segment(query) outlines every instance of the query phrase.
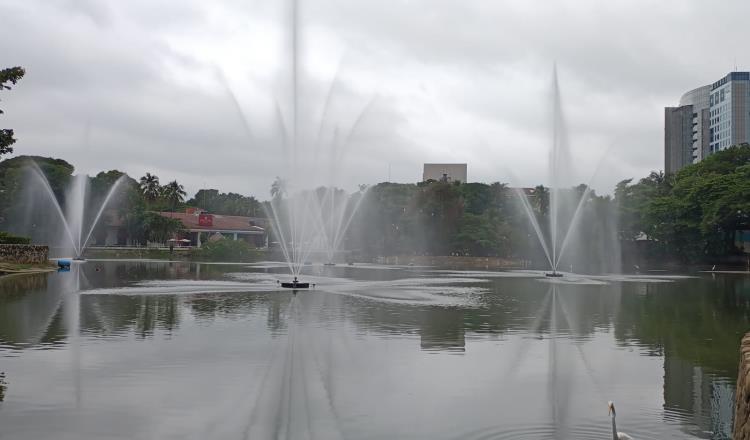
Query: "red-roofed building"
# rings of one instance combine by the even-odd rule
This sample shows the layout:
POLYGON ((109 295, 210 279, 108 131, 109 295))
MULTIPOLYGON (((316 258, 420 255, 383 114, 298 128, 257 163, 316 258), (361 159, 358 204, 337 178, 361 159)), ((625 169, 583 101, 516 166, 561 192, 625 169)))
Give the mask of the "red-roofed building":
POLYGON ((267 247, 267 235, 264 227, 265 219, 260 218, 211 214, 199 208, 187 208, 186 212, 158 212, 160 216, 180 220, 184 226, 182 234, 186 239, 190 240, 190 245, 198 247, 209 237, 215 237, 219 234, 226 238, 236 240, 244 240, 256 247, 267 247))

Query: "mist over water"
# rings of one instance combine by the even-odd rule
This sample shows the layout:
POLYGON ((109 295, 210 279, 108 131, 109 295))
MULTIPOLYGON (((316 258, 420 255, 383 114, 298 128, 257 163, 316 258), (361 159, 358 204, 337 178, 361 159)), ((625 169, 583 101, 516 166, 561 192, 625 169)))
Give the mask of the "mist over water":
POLYGON ((59 194, 54 191, 44 171, 35 163, 31 161, 22 171, 24 175, 23 184, 15 199, 16 206, 11 206, 9 218, 5 220, 9 231, 24 236, 30 237, 34 243, 42 243, 50 246, 50 257, 80 257, 91 242, 95 231, 107 209, 116 209, 118 204, 117 198, 121 195, 126 176, 121 176, 102 194, 93 194, 90 185, 90 177, 86 175, 74 175, 63 185, 63 189, 59 194))
MULTIPOLYGON (((357 109, 342 107, 341 96, 345 87, 339 75, 344 59, 340 60, 339 68, 321 94, 315 94, 316 83, 308 78, 303 62, 305 53, 303 27, 300 21, 300 6, 298 0, 289 0, 288 5, 288 75, 282 75, 281 86, 277 94, 274 109, 276 125, 271 131, 271 136, 282 158, 278 176, 271 186, 271 198, 264 208, 269 219, 273 243, 286 262, 291 276, 299 276, 304 265, 313 259, 331 264, 345 262, 346 256, 340 253, 344 250, 347 232, 364 198, 367 185, 361 185, 359 191, 349 194, 339 187, 345 176, 357 174, 346 162, 346 153, 352 146, 375 101, 375 93, 357 109)), ((240 110, 240 114, 250 133, 255 121, 248 121, 240 110)), ((229 89, 235 103, 237 99, 229 89)))
POLYGON ((609 198, 599 199, 593 196, 590 183, 598 169, 592 171, 582 179, 571 151, 569 135, 565 119, 556 65, 553 71, 551 98, 551 146, 549 156, 549 188, 537 187, 532 195, 519 188, 515 191, 520 199, 522 211, 526 214, 552 271, 563 271, 589 273, 619 273, 622 269, 616 205, 609 198))

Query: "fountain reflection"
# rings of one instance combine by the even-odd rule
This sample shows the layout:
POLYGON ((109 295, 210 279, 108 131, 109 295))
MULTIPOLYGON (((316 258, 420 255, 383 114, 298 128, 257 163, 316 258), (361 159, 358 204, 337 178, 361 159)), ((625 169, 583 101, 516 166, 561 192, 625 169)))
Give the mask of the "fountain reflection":
MULTIPOLYGON (((216 365, 233 366, 225 359, 241 352, 243 346, 267 354, 268 358, 253 358, 253 380, 267 374, 261 389, 249 385, 247 400, 237 407, 232 424, 252 413, 257 426, 242 429, 272 432, 276 429, 265 422, 279 416, 290 433, 308 422, 304 406, 288 411, 284 405, 308 395, 308 405, 355 405, 359 410, 370 410, 365 402, 351 403, 358 391, 377 395, 388 389, 383 381, 399 382, 409 366, 436 366, 462 362, 462 369, 476 370, 481 376, 464 379, 467 389, 494 389, 497 396, 520 392, 515 382, 547 395, 545 432, 557 438, 588 438, 597 431, 581 432, 576 424, 580 415, 570 408, 587 405, 574 390, 587 389, 587 395, 604 402, 615 397, 627 409, 630 382, 653 372, 638 360, 651 358, 660 365, 663 379, 663 412, 658 417, 668 424, 679 423, 686 434, 699 437, 702 430, 722 435, 731 424, 731 395, 736 374, 736 346, 750 315, 750 283, 739 276, 708 277, 677 282, 546 283, 522 274, 517 277, 427 272, 423 281, 413 269, 372 270, 361 280, 330 278, 330 291, 323 288, 299 297, 288 292, 258 290, 179 294, 179 285, 189 289, 191 283, 226 283, 228 272, 232 279, 273 279, 273 274, 248 268, 244 278, 238 277, 236 266, 202 265, 201 268, 187 263, 93 262, 75 265, 69 273, 0 279, 0 353, 22 354, 29 348, 52 348, 65 354, 70 363, 72 389, 76 391, 76 406, 95 398, 97 378, 89 371, 103 361, 143 369, 145 358, 113 351, 120 344, 158 345, 162 350, 177 350, 194 345, 216 357, 216 365), (177 294, 150 293, 124 294, 143 281, 177 281, 177 294), (414 289, 422 289, 429 301, 414 300, 414 289), (376 371, 372 377, 358 377, 358 371, 376 371), (281 389, 287 396, 278 401, 274 397, 281 389), (628 358, 628 370, 619 361, 628 358), (463 356, 440 356, 443 352, 463 356)), ((329 267, 323 271, 330 276, 354 276, 368 270, 366 268, 329 267)), ((166 355, 166 364, 196 362, 188 351, 175 359, 166 355)), ((330 411, 322 416, 332 433, 341 431, 330 411)), ((484 426, 479 419, 478 429, 497 433, 501 426, 484 426)), ((475 390, 491 406, 494 397, 475 390)), ((12 384, 18 372, 6 371, 12 384)))

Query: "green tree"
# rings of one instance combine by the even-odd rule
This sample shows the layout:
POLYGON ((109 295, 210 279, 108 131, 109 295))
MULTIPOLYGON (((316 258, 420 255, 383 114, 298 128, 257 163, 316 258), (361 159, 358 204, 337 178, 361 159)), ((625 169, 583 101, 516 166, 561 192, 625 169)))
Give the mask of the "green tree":
POLYGON ((508 235, 505 229, 506 224, 497 221, 488 214, 482 214, 478 215, 467 212, 460 219, 458 230, 453 241, 453 245, 455 250, 460 253, 475 256, 486 256, 490 255, 494 256, 499 254, 503 248, 507 249, 506 245, 508 240, 508 235))
POLYGON ((258 251, 252 246, 243 240, 231 240, 226 238, 221 240, 209 241, 200 248, 193 251, 192 258, 199 260, 210 261, 243 262, 241 261, 249 262, 256 261, 259 256, 258 251))
MULTIPOLYGON (((11 85, 15 85, 25 74, 25 70, 21 67, 13 67, 0 70, 0 90, 11 90, 11 85)), ((15 143, 14 132, 12 129, 0 129, 0 156, 13 152, 11 145, 15 143)), ((2 109, 0 109, 0 114, 4 113, 2 109)))
POLYGON ((162 188, 161 196, 166 200, 170 207, 172 211, 175 211, 178 204, 184 202, 184 198, 187 194, 184 189, 183 185, 179 184, 175 179, 163 187, 162 188))
POLYGON ((222 193, 215 189, 202 189, 197 192, 193 198, 187 201, 187 205, 205 209, 212 213, 224 215, 246 216, 255 217, 262 215, 262 206, 258 200, 251 196, 245 196, 234 193, 222 193))
MULTIPOLYGON (((36 164, 49 182, 50 187, 56 199, 64 204, 65 190, 68 186, 74 170, 73 166, 64 160, 35 156, 18 156, 0 161, 0 228, 8 228, 7 222, 11 219, 18 219, 27 206, 25 198, 29 196, 27 190, 29 189, 30 167, 32 163, 36 164)), ((43 203, 48 202, 43 199, 43 203)))
POLYGON ((539 219, 546 218, 549 212, 550 198, 550 192, 548 188, 542 185, 539 185, 534 188, 533 192, 532 201, 532 205, 536 212, 539 219))
POLYGON ((620 182, 615 189, 615 193, 620 212, 621 234, 624 240, 630 240, 642 233, 652 240, 653 256, 676 258, 686 262, 697 262, 734 252, 734 236, 736 231, 748 228, 748 215, 750 211, 750 145, 739 145, 713 154, 698 163, 684 168, 672 176, 654 172, 634 185, 630 180, 620 182))
POLYGON ((144 176, 141 177, 139 183, 141 192, 146 200, 150 203, 154 203, 160 196, 161 192, 161 188, 158 176, 152 174, 147 172, 144 176))
POLYGON ((157 213, 152 212, 148 212, 143 215, 142 225, 146 239, 153 242, 162 243, 175 236, 180 230, 184 229, 184 226, 180 220, 163 216, 157 213))

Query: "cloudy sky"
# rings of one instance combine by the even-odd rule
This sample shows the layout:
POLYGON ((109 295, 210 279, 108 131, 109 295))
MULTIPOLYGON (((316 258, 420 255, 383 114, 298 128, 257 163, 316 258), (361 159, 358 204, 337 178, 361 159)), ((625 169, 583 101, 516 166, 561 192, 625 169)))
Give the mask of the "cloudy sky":
POLYGON ((469 180, 530 185, 548 182, 547 163, 550 139, 552 71, 556 62, 577 181, 592 181, 598 192, 609 192, 616 181, 663 168, 663 106, 676 105, 682 92, 716 80, 735 68, 750 69, 745 42, 750 5, 747 0, 698 1, 592 0, 561 1, 505 0, 299 0, 296 41, 288 0, 0 0, 0 58, 4 66, 23 65, 28 73, 13 91, 0 93, 5 114, 0 125, 17 130, 16 153, 63 157, 84 174, 118 168, 137 178, 149 170, 164 181, 178 179, 191 194, 203 186, 265 197, 275 176, 315 183, 334 183, 353 190, 360 183, 419 181, 423 162, 468 162, 469 180), (297 115, 295 124, 293 74, 297 63, 297 115))

